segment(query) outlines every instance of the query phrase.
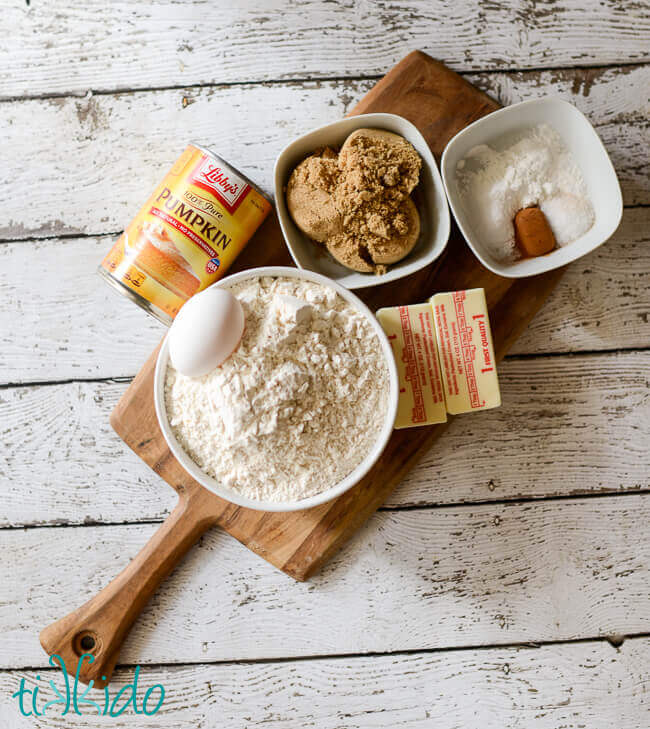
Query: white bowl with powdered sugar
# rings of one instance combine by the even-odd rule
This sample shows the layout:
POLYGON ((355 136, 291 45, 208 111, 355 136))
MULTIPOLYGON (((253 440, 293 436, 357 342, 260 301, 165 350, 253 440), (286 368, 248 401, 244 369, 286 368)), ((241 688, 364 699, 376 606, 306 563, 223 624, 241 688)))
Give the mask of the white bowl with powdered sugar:
POLYGON ((621 191, 616 174, 605 148, 588 119, 573 105, 559 98, 549 97, 518 103, 491 113, 466 127, 449 142, 442 155, 441 172, 450 206, 459 227, 471 249, 484 266, 502 277, 517 278, 540 274, 563 266, 594 250, 609 239, 620 223, 623 208, 621 191), (519 257, 516 252, 512 219, 517 209, 539 205, 555 235, 557 245, 549 254, 534 257, 519 257))
POLYGON ((169 336, 162 344, 155 371, 154 397, 160 428, 173 455, 195 480, 221 497, 239 505, 265 511, 289 511, 313 507, 335 498, 357 483, 376 464, 392 432, 397 409, 398 379, 390 344, 373 314, 352 292, 317 273, 286 267, 265 267, 231 275, 214 285, 228 288, 242 303, 246 317, 246 328, 239 347, 225 363, 203 377, 189 378, 174 370, 169 358, 169 336))

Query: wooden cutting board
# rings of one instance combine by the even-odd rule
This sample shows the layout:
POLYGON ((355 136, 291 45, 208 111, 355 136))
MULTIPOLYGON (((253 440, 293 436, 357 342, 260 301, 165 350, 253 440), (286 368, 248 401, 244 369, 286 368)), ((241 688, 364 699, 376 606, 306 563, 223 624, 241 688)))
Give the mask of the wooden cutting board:
MULTIPOLYGON (((421 456, 443 432, 447 424, 395 431, 378 463, 360 483, 333 502, 303 512, 265 513, 235 506, 202 488, 181 468, 168 449, 157 423, 153 399, 153 378, 157 349, 145 364, 115 408, 110 423, 127 445, 179 493, 179 504, 133 562, 107 588, 81 608, 43 630, 40 640, 48 653, 60 653, 68 665, 76 665, 76 659, 84 650, 93 654, 95 663, 81 668, 81 680, 94 679, 99 687, 108 681, 123 640, 134 620, 157 586, 204 531, 216 524, 276 567, 298 580, 305 580, 327 561, 384 501, 421 456)), ((357 292, 373 311, 381 307, 422 302, 436 292, 483 287, 486 293, 497 359, 501 359, 546 299, 562 274, 561 269, 533 278, 514 280, 498 277, 483 267, 470 251, 454 224, 445 256, 427 268, 407 278, 357 292)), ((437 61, 420 52, 412 52, 391 71, 353 108, 351 115, 373 112, 390 112, 408 118, 422 132, 438 161, 447 142, 460 130, 500 105, 437 61)), ((261 265, 292 265, 276 216, 272 215, 245 249, 231 272, 261 265)))

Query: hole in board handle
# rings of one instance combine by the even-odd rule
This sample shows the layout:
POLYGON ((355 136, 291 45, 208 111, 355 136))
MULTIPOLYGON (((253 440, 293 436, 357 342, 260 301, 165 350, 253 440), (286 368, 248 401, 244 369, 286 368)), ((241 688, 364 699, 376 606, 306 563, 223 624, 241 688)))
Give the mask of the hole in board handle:
POLYGON ((84 631, 77 634, 74 639, 73 644, 74 649, 78 656, 84 653, 94 654, 100 650, 99 641, 97 635, 91 631, 84 631))

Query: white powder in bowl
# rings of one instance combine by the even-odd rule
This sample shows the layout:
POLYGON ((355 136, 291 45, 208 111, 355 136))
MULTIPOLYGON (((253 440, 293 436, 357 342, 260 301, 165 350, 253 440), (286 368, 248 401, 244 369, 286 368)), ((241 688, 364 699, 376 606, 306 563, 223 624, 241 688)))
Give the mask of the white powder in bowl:
POLYGON ((165 396, 168 419, 177 440, 197 465, 221 484, 251 499, 279 502, 297 501, 331 488, 356 468, 369 452, 383 427, 389 401, 389 377, 385 357, 376 333, 367 317, 326 286, 287 277, 262 277, 241 282, 230 287, 245 308, 246 328, 239 349, 219 367, 201 378, 186 377, 169 365, 166 375, 165 396))
POLYGON ((498 260, 514 260, 520 256, 515 244, 514 217, 519 210, 537 205, 546 216, 559 247, 574 241, 590 229, 596 219, 581 171, 557 131, 545 123, 525 130, 500 151, 488 145, 479 145, 471 149, 465 158, 457 164, 457 177, 461 197, 482 242, 490 253, 498 260))

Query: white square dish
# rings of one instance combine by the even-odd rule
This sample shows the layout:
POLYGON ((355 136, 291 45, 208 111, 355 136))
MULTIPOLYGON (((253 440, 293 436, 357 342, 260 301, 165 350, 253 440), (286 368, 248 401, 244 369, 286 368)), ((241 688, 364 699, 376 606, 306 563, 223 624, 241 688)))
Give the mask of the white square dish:
POLYGON ((496 111, 478 120, 461 131, 449 142, 442 155, 441 172, 449 203, 456 221, 470 248, 485 267, 502 277, 517 278, 539 274, 565 265, 592 251, 605 242, 616 230, 621 220, 623 204, 619 182, 609 157, 598 135, 586 117, 570 103, 559 98, 548 97, 541 99, 522 102, 496 111), (595 214, 594 226, 576 240, 545 255, 511 262, 497 260, 482 243, 481 233, 464 206, 457 181, 457 164, 477 145, 498 143, 501 138, 540 124, 548 124, 556 130, 580 167, 595 214))
POLYGON ((286 147, 277 158, 274 170, 275 198, 277 213, 285 240, 294 262, 300 268, 320 273, 349 289, 357 289, 386 283, 409 275, 428 265, 438 258, 444 250, 448 240, 450 228, 450 217, 442 180, 432 153, 421 133, 411 122, 397 115, 382 113, 376 113, 350 117, 314 130, 300 137, 286 147), (421 219, 421 230, 420 237, 413 251, 401 261, 391 265, 387 273, 380 275, 356 272, 346 268, 337 262, 320 246, 308 238, 293 222, 285 201, 285 189, 292 170, 304 159, 318 148, 326 146, 340 147, 349 134, 360 128, 372 128, 383 129, 399 134, 409 141, 421 156, 423 162, 420 181, 413 194, 421 219))

